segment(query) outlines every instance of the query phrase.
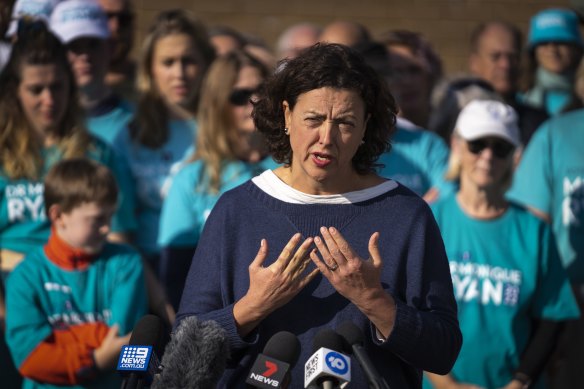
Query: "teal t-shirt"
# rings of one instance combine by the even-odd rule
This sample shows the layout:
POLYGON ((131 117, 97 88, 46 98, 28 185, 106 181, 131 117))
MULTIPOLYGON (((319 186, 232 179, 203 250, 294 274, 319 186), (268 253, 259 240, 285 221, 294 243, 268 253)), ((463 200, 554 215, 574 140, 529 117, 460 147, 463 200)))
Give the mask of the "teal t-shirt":
POLYGON ((584 284, 584 110, 578 110, 554 118, 546 122, 536 131, 526 149, 516 172, 511 190, 507 194, 509 198, 526 206, 540 210, 550 215, 556 240, 562 261, 572 282, 584 284))
POLYGON ((455 191, 455 186, 444 179, 448 164, 449 150, 447 146, 441 138, 432 132, 416 127, 400 118, 392 142, 392 150, 381 155, 377 162, 386 165, 377 172, 382 176, 393 179, 401 183, 422 197, 431 188, 437 188, 440 192, 439 196, 443 197, 455 191))
POLYGON ((185 159, 189 157, 194 151, 194 142, 196 131, 196 122, 192 120, 173 120, 168 123, 169 136, 166 143, 155 149, 144 146, 133 141, 130 137, 129 131, 122 131, 116 139, 114 145, 119 154, 125 158, 130 171, 130 175, 136 189, 136 217, 140 227, 135 233, 135 243, 142 252, 150 255, 159 253, 158 238, 158 232, 163 201, 170 187, 171 180, 183 164, 185 159))
POLYGON ((455 196, 451 195, 431 206, 442 234, 449 261, 455 296, 458 304, 458 317, 464 341, 460 354, 451 372, 457 381, 474 384, 487 388, 500 388, 508 383, 519 364, 520 357, 528 343, 532 329, 532 319, 564 320, 578 317, 579 312, 565 272, 558 257, 549 227, 522 207, 512 204, 501 217, 491 220, 480 220, 469 217, 461 210, 455 196))
POLYGON ((103 140, 108 144, 112 145, 119 133, 126 128, 133 116, 134 108, 132 104, 124 100, 116 99, 113 107, 106 112, 102 113, 91 113, 87 115, 86 125, 90 132, 97 137, 103 140))
MULTIPOLYGON (((9 313, 6 318, 6 340, 16 366, 20 366, 34 349, 55 330, 66 330, 71 327, 88 323, 102 322, 109 326, 118 323, 120 336, 129 333, 141 317, 147 313, 147 294, 141 258, 135 250, 126 245, 106 244, 98 257, 86 270, 66 270, 61 268, 47 258, 42 247, 32 250, 7 278, 6 293, 6 308, 9 313)), ((121 381, 116 371, 102 377, 86 387, 110 388, 120 386, 121 381)), ((63 386, 44 384, 25 379, 23 388, 62 388, 63 386)), ((79 388, 82 386, 66 386, 70 388, 79 388)))
MULTIPOLYGON (((56 146, 44 150, 43 157, 45 163, 41 178, 37 180, 19 179, 10 179, 0 170, 0 248, 7 249, 18 252, 27 253, 33 248, 46 243, 50 230, 50 224, 46 217, 43 194, 44 190, 43 179, 50 167, 62 159, 62 153, 56 146)), ((122 162, 115 154, 112 148, 99 139, 94 139, 86 153, 87 157, 104 164, 112 170, 120 187, 120 197, 119 206, 112 222, 112 230, 116 232, 127 232, 136 228, 136 220, 133 213, 134 203, 134 195, 133 188, 125 176, 122 162)))
POLYGON ((195 161, 184 166, 174 178, 172 185, 163 206, 160 224, 159 243, 160 247, 193 247, 197 245, 205 222, 211 210, 218 200, 221 194, 241 184, 266 170, 277 168, 277 164, 272 158, 268 157, 257 163, 249 163, 237 160, 225 162, 223 169, 219 191, 217 193, 209 191, 208 176, 204 173, 205 165, 201 160, 195 161))

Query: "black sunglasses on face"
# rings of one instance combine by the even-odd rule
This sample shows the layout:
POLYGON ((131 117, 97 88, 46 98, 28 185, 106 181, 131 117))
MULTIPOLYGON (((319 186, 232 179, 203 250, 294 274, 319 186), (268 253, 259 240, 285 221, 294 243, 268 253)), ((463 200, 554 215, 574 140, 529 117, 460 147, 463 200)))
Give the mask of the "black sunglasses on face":
POLYGON ((253 94, 257 93, 257 89, 247 89, 244 88, 240 89, 234 89, 229 97, 229 102, 234 105, 238 106, 242 106, 248 104, 253 94))
POLYGON ((494 156, 501 159, 507 158, 514 150, 515 146, 508 142, 501 140, 493 140, 480 139, 472 141, 467 141, 468 149, 471 153, 475 154, 479 154, 487 147, 492 150, 494 156))

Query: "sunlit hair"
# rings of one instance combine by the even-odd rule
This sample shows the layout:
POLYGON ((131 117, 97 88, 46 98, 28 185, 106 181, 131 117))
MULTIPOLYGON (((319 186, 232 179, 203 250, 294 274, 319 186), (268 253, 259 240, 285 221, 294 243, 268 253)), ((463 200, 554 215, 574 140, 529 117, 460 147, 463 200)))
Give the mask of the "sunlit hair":
POLYGON ((199 99, 202 80, 209 66, 215 57, 214 49, 209 41, 207 31, 204 25, 188 11, 178 9, 161 12, 154 21, 142 45, 141 54, 137 76, 137 88, 140 95, 134 120, 130 125, 131 137, 139 143, 148 147, 156 148, 164 144, 168 138, 168 125, 169 113, 162 97, 156 87, 152 72, 154 50, 159 40, 171 35, 186 34, 191 38, 199 60, 196 80, 192 86, 195 90, 194 100, 190 103, 191 111, 195 112, 199 99))
POLYGON ((68 213, 85 203, 92 202, 104 207, 112 207, 116 205, 118 196, 118 188, 114 176, 106 166, 94 161, 83 158, 75 158, 61 161, 53 166, 46 175, 44 182, 44 191, 45 211, 47 215, 52 205, 59 205, 62 212, 68 213))
MULTIPOLYGON (((462 172, 462 162, 460 153, 461 145, 458 147, 452 147, 452 149, 449 156, 448 167, 444 177, 448 181, 459 182, 462 172)), ((500 183, 501 191, 505 191, 511 187, 515 166, 514 155, 520 150, 516 149, 509 158, 507 169, 500 183)), ((467 141, 460 136, 457 129, 455 129, 452 134, 452 142, 458 142, 467 147, 466 143, 467 141)))
POLYGON ((61 122, 53 128, 47 135, 55 139, 63 157, 68 158, 83 156, 90 142, 90 136, 83 126, 82 110, 78 101, 75 81, 66 54, 66 50, 57 37, 52 34, 43 22, 21 21, 17 41, 13 46, 10 58, 0 76, 0 164, 4 174, 11 179, 25 178, 38 179, 43 169, 42 150, 44 146, 39 140, 32 125, 26 117, 19 98, 18 89, 22 81, 22 74, 25 66, 48 65, 55 65, 66 78, 67 92, 66 110, 61 122))
POLYGON ((218 192, 220 185, 222 166, 225 161, 237 159, 234 148, 236 128, 232 112, 232 106, 229 101, 229 97, 238 78, 239 73, 242 68, 250 66, 258 70, 262 79, 266 79, 270 72, 265 65, 254 57, 242 51, 234 51, 216 59, 209 69, 202 86, 200 103, 197 116, 198 128, 196 143, 196 153, 192 160, 200 159, 205 162, 205 173, 209 182, 201 178, 200 183, 208 182, 212 192, 218 192))
POLYGON ((369 117, 362 144, 358 149, 352 160, 354 170, 360 174, 372 173, 377 166, 376 161, 382 153, 390 149, 389 140, 395 129, 397 107, 394 99, 390 93, 386 83, 364 60, 356 51, 345 46, 336 44, 316 44, 294 59, 282 61, 276 74, 269 78, 265 85, 261 90, 258 102, 254 104, 253 116, 256 127, 266 137, 270 151, 277 162, 290 165, 292 158, 292 151, 289 139, 284 130, 285 124, 283 102, 287 101, 291 110, 293 110, 300 95, 314 90, 327 87, 355 91, 363 100, 365 107, 365 115, 369 117))

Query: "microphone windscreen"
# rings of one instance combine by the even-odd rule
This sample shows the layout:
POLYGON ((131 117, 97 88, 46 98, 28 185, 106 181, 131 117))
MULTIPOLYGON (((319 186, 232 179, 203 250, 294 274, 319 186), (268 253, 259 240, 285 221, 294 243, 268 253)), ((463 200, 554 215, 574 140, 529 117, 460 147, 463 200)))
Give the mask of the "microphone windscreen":
POLYGON ((225 368, 229 352, 228 339, 225 331, 216 321, 200 321, 194 316, 189 316, 182 320, 173 334, 166 348, 162 359, 163 371, 159 378, 155 381, 153 388, 163 388, 168 389, 177 388, 200 389, 215 387, 225 368))
MULTIPOLYGON (((337 329, 337 333, 347 342, 349 346, 358 345, 363 345, 364 341, 364 337, 363 333, 360 328, 356 326, 352 321, 348 321, 341 324, 337 329)), ((348 351, 352 350, 350 346, 348 351)))
POLYGON ((321 348, 326 348, 337 351, 342 352, 343 348, 343 339, 336 332, 329 328, 322 328, 316 335, 313 341, 313 351, 317 351, 321 348))
POLYGON ((284 330, 273 335, 268 341, 264 348, 263 353, 265 355, 280 361, 288 363, 290 366, 294 366, 298 360, 300 353, 300 343, 297 337, 291 333, 284 330))

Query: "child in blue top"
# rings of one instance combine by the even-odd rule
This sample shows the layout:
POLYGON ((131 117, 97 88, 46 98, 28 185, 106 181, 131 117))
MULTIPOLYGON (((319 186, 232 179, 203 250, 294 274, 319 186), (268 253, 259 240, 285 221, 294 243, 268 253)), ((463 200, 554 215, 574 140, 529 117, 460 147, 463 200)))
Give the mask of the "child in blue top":
POLYGON ((118 375, 113 371, 121 346, 129 342, 129 333, 139 318, 146 313, 147 302, 145 282, 141 259, 138 253, 128 246, 107 242, 111 220, 116 208, 118 195, 115 179, 105 166, 86 159, 70 159, 57 164, 46 176, 44 193, 47 215, 53 226, 48 243, 43 247, 30 252, 8 278, 6 292, 7 314, 6 327, 6 339, 16 365, 25 379, 23 388, 52 388, 64 385, 75 387, 87 386, 109 388, 121 384, 118 375))

